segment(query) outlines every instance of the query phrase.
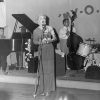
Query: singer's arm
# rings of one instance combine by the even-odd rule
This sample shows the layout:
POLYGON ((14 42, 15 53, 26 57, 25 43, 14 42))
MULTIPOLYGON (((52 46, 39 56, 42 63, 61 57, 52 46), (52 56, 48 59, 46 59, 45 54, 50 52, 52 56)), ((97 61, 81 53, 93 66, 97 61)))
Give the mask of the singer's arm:
POLYGON ((39 32, 38 27, 35 31, 34 29, 33 36, 33 42, 34 44, 39 45, 41 44, 41 37, 40 37, 41 35, 40 30, 39 32))
POLYGON ((51 33, 51 37, 48 41, 48 43, 56 41, 56 36, 54 30, 50 25, 49 27, 49 32, 51 33))
POLYGON ((38 28, 33 32, 33 43, 37 45, 45 44, 46 42, 47 41, 43 39, 43 35, 41 34, 43 34, 41 30, 38 28))

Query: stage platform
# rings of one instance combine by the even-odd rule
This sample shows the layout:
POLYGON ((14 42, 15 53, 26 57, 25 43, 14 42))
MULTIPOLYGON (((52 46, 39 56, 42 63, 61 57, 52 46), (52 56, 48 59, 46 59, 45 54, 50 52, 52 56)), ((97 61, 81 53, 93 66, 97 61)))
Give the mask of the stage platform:
MULTIPOLYGON (((87 79, 83 76, 85 76, 85 72, 83 71, 82 70, 77 72, 78 71, 73 71, 69 70, 71 71, 66 71, 66 74, 63 76, 58 76, 56 77, 56 81, 57 87, 70 88, 82 89, 95 90, 100 90, 100 80, 97 80, 87 79)), ((27 84, 34 85, 36 83, 36 79, 37 77, 36 73, 28 73, 27 69, 23 69, 19 70, 10 70, 8 74, 6 75, 5 75, 0 72, 0 82, 7 83, 12 83, 23 84, 27 84)))

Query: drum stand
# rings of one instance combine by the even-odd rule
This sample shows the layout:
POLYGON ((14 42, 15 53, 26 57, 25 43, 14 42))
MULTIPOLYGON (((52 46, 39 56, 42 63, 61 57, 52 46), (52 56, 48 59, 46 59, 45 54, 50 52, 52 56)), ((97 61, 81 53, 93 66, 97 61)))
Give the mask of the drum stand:
POLYGON ((89 54, 89 55, 87 56, 86 61, 84 66, 84 69, 86 71, 87 67, 96 65, 96 60, 95 61, 94 52, 89 54), (87 64, 90 64, 90 65, 87 64), (91 57, 91 56, 93 56, 91 57), (90 57, 89 57, 90 56, 90 57), (88 65, 88 66, 87 65, 88 65))
POLYGON ((94 66, 96 63, 95 56, 94 58, 94 53, 92 53, 92 62, 91 66, 94 66))
MULTIPOLYGON (((95 65, 96 63, 96 61, 94 55, 95 52, 92 52, 92 62, 91 66, 95 65)), ((92 43, 93 41, 93 46, 95 43, 95 38, 93 38, 92 43)))
MULTIPOLYGON (((93 52, 89 54, 88 56, 91 54, 92 54, 92 59, 91 62, 92 60, 91 66, 95 65, 96 63, 96 61, 94 55, 95 52, 93 52)), ((92 44, 94 45, 95 43, 95 38, 92 39, 90 38, 85 41, 88 41, 90 42, 90 46, 92 44), (94 43, 92 43, 92 42, 93 42, 94 43)), ((89 62, 87 61, 88 62, 84 65, 87 66, 85 65, 89 62)))

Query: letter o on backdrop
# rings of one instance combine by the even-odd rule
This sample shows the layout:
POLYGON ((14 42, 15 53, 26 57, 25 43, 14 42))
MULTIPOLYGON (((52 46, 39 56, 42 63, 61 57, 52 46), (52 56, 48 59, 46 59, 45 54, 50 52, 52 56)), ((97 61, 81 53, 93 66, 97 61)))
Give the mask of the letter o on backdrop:
POLYGON ((87 15, 91 15, 94 11, 94 7, 91 5, 87 5, 84 9, 84 10, 87 15))

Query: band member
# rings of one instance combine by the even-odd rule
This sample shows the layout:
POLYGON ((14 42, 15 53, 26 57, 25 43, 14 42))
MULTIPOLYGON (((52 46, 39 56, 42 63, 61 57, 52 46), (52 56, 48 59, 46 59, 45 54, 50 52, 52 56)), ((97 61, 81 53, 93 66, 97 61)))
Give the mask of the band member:
POLYGON ((55 91, 55 75, 54 71, 55 73, 54 68, 54 48, 52 43, 56 40, 56 38, 53 28, 51 26, 47 25, 47 19, 48 17, 44 15, 43 15, 39 17, 38 22, 39 26, 34 30, 33 35, 33 40, 34 44, 39 45, 38 48, 38 57, 39 61, 38 68, 38 77, 39 81, 38 84, 39 82, 37 89, 37 95, 44 95, 48 96, 50 92, 55 91))
MULTIPOLYGON (((62 57, 66 56, 65 55, 67 56, 67 55, 69 52, 69 48, 67 46, 67 39, 69 38, 70 34, 71 27, 70 26, 70 20, 68 19, 63 19, 63 26, 60 30, 59 34, 60 44, 60 49, 62 53, 62 57)), ((76 32, 76 30, 77 29, 73 28, 73 31, 76 32)), ((68 67, 67 63, 66 62, 66 65, 67 70, 68 68, 68 67)), ((66 61, 67 62, 67 58, 68 57, 66 57, 66 61)))

